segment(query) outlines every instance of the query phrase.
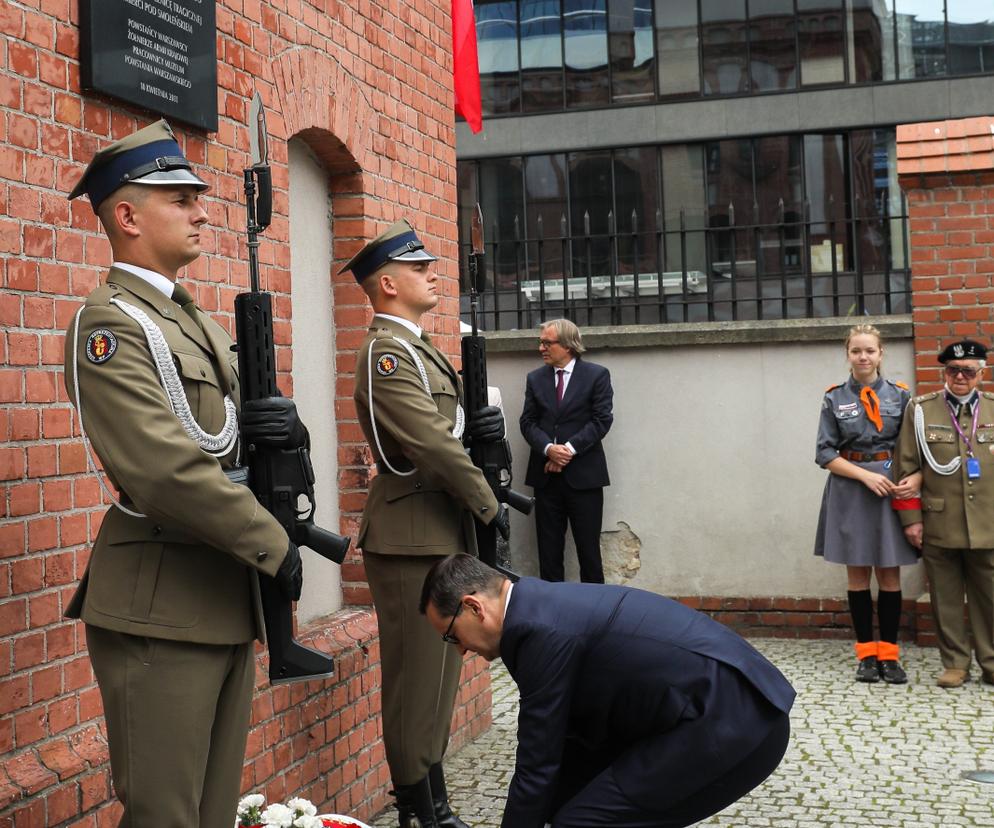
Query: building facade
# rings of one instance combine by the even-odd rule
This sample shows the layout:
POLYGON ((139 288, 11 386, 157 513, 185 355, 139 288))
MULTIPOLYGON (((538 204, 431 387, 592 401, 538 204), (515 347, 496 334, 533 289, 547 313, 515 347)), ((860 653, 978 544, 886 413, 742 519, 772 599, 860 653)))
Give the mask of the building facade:
POLYGON ((581 324, 602 325, 811 318, 911 312, 906 205, 897 182, 895 127, 904 123, 960 118, 994 112, 994 9, 970 0, 496 0, 476 3, 484 118, 482 134, 458 128, 460 233, 467 240, 469 208, 478 200, 484 209, 489 258, 484 320, 489 329, 526 328, 545 317, 566 313, 581 324))

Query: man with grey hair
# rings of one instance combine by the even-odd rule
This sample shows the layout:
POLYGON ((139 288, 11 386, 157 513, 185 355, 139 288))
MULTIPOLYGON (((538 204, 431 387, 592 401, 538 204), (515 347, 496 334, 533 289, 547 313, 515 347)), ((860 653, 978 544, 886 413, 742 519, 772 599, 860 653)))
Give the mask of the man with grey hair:
POLYGON ((579 561, 581 582, 604 583, 600 549, 600 537, 603 508, 603 488, 610 483, 602 441, 613 423, 613 391, 609 372, 605 367, 580 359, 585 350, 578 327, 566 318, 542 323, 538 348, 545 366, 528 373, 523 408, 519 423, 522 434, 531 448, 525 482, 534 488, 540 576, 549 581, 565 580, 563 556, 567 526, 571 527, 579 561))
POLYGON ((983 683, 994 684, 994 481, 994 393, 980 390, 987 350, 982 343, 967 339, 949 344, 937 357, 944 367, 945 389, 916 397, 908 404, 895 451, 895 480, 919 471, 922 476, 921 498, 893 501, 911 544, 921 550, 927 573, 943 671, 936 681, 940 687, 957 688, 969 680, 972 640, 983 683), (969 630, 964 620, 964 594, 968 600, 969 630))
POLYGON ((512 582, 469 555, 453 555, 436 562, 425 576, 419 608, 443 641, 489 660, 501 657, 520 691, 516 763, 501 824, 502 828, 574 828, 611 825, 620 828, 674 828, 691 825, 725 808, 765 780, 782 759, 789 740, 789 711, 796 693, 778 670, 742 638, 707 616, 660 595, 617 585, 548 583, 531 577, 512 582))

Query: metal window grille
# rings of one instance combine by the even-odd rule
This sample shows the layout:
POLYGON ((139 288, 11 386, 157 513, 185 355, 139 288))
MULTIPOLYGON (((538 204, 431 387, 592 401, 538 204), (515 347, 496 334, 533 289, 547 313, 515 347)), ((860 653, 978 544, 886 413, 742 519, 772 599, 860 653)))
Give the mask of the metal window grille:
MULTIPOLYGON (((584 215, 581 233, 570 233, 565 214, 551 233, 539 217, 533 235, 522 234, 519 218, 514 219, 511 237, 500 237, 495 225, 488 234, 484 264, 486 283, 481 298, 481 324, 484 330, 528 329, 550 318, 566 317, 583 326, 601 326, 882 315, 910 312, 910 270, 906 203, 902 195, 899 214, 890 214, 886 197, 860 215, 858 199, 852 217, 813 217, 806 201, 796 213, 785 210, 782 200, 778 205, 778 221, 771 224, 736 224, 734 208, 729 204, 727 225, 707 226, 682 212, 666 221, 658 210, 648 225, 634 210, 622 230, 611 212, 607 217, 607 233, 592 233, 589 213, 584 215)), ((467 247, 461 250, 461 272, 465 276, 467 247)), ((462 314, 468 320, 468 299, 464 290, 462 314)))

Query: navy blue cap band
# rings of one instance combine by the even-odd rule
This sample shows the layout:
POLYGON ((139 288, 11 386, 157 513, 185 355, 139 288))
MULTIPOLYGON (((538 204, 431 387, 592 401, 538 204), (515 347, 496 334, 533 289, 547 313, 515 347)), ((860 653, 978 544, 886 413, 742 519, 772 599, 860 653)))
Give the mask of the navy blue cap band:
MULTIPOLYGON (((87 178, 86 185, 87 194, 94 210, 98 208, 101 202, 120 187, 128 182, 128 177, 159 158, 168 159, 168 164, 155 169, 173 169, 180 168, 191 169, 191 165, 184 159, 178 143, 173 140, 161 140, 142 145, 114 157, 94 172, 87 178)), ((143 174, 152 170, 146 169, 143 174)))
POLYGON ((420 241, 415 232, 411 231, 391 237, 370 250, 360 261, 354 263, 351 269, 357 281, 361 282, 387 262, 406 253, 424 249, 424 245, 420 241))

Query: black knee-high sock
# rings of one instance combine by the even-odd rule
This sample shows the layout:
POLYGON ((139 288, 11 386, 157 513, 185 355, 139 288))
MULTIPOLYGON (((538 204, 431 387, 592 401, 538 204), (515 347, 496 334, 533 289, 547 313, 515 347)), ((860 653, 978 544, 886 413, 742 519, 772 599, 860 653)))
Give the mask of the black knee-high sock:
POLYGON ((857 640, 861 643, 874 641, 873 626, 873 608, 871 591, 867 589, 858 591, 847 591, 851 617, 857 640))
POLYGON ((881 590, 878 594, 878 621, 881 641, 897 644, 897 640, 902 604, 902 590, 892 591, 885 591, 881 590))

